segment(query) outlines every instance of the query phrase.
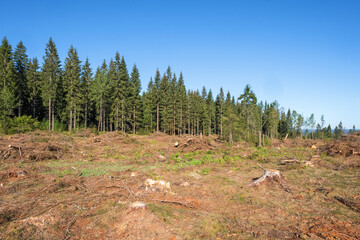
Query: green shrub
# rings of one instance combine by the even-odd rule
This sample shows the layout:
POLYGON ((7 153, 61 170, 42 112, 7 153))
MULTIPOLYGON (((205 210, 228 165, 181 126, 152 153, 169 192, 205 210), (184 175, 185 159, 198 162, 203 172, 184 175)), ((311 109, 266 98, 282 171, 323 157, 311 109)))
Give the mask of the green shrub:
POLYGON ((14 118, 2 121, 1 126, 0 124, 1 131, 7 134, 23 133, 27 132, 32 131, 38 128, 40 124, 35 118, 34 120, 31 116, 27 116, 25 115, 23 116, 14 118))

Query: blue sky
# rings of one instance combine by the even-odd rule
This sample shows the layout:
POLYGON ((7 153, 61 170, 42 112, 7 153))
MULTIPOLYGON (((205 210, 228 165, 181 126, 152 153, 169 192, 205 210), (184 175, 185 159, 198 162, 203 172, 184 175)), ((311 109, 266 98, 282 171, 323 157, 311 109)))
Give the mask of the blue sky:
POLYGON ((117 51, 124 56, 129 68, 135 63, 139 68, 144 90, 157 68, 163 73, 169 64, 176 73, 183 72, 187 88, 201 89, 203 85, 217 94, 221 86, 238 98, 247 83, 251 85, 259 100, 278 101, 281 107, 293 109, 307 117, 314 112, 317 122, 324 113, 326 122, 334 127, 341 120, 346 128, 350 128, 354 125, 360 128, 360 112, 358 108, 360 104, 360 1, 303 0, 299 1, 279 0, 227 1, 105 1, 7 1, 2 4, 2 12, 0 16, 0 37, 6 36, 14 47, 21 39, 27 48, 29 57, 38 57, 41 62, 45 46, 51 35, 56 44, 63 62, 71 43, 78 51, 83 61, 87 56, 94 70, 104 59, 108 60, 114 57, 117 51))

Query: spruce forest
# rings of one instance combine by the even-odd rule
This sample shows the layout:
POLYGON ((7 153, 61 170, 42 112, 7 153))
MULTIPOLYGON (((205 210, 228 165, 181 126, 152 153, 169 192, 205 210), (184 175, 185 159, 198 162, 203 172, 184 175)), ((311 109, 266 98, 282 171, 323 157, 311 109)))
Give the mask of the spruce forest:
POLYGON ((243 93, 239 96, 232 96, 230 92, 225 93, 222 87, 217 95, 205 86, 201 90, 190 90, 186 88, 183 73, 172 73, 170 66, 163 74, 157 69, 142 93, 141 76, 136 65, 128 67, 124 58, 117 51, 113 59, 103 61, 102 65, 95 70, 88 59, 81 63, 78 51, 71 45, 65 60, 61 63, 55 43, 51 38, 46 45, 44 55, 41 60, 27 56, 27 48, 20 41, 14 49, 4 36, 0 48, 0 78, 2 85, 0 100, 0 128, 3 133, 19 133, 37 129, 53 131, 71 131, 86 128, 101 132, 122 131, 128 133, 141 133, 162 132, 172 135, 207 135, 218 134, 220 138, 231 143, 243 140, 262 146, 272 138, 288 138, 304 137, 312 139, 338 137, 344 133, 341 121, 333 132, 330 125, 326 126, 324 116, 321 116, 321 122, 316 124, 314 113, 307 118, 293 110, 285 110, 276 102, 259 101, 249 85, 245 86, 243 93))

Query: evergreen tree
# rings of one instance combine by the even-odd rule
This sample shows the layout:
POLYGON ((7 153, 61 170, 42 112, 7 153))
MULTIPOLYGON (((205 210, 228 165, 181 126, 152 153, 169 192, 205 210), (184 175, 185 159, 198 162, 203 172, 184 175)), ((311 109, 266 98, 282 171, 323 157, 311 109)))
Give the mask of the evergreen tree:
POLYGON ((30 97, 28 99, 30 106, 32 117, 35 118, 42 119, 43 115, 42 116, 43 108, 43 107, 41 95, 41 85, 40 72, 38 71, 39 67, 38 61, 37 58, 33 58, 33 59, 29 61, 29 66, 26 77, 27 79, 28 93, 29 93, 28 97, 30 97))
POLYGON ((211 135, 212 133, 212 126, 215 122, 215 104, 213 98, 211 88, 208 93, 206 101, 208 112, 208 134, 211 135))
POLYGON ((120 77, 121 61, 120 56, 118 52, 116 52, 115 58, 115 62, 112 60, 110 60, 109 69, 108 75, 111 87, 109 90, 110 92, 112 106, 111 107, 111 118, 115 120, 111 121, 115 123, 115 130, 118 131, 119 129, 119 125, 120 113, 122 105, 122 101, 123 97, 122 95, 124 92, 120 77))
POLYGON ((180 72, 179 80, 178 80, 176 88, 176 99, 177 103, 176 105, 178 109, 178 119, 179 117, 178 124, 178 134, 181 135, 185 133, 186 125, 186 120, 185 122, 186 117, 185 115, 187 108, 187 95, 185 86, 182 72, 180 72))
POLYGON ((95 104, 98 116, 97 118, 98 122, 98 131, 105 131, 106 129, 106 119, 107 115, 106 113, 110 88, 109 81, 107 73, 107 67, 104 59, 104 62, 101 68, 98 68, 96 74, 95 73, 95 78, 91 85, 91 98, 92 100, 95 104))
POLYGON ((65 64, 64 79, 63 83, 66 96, 67 110, 69 118, 68 119, 68 130, 76 129, 77 115, 79 112, 81 104, 80 100, 81 94, 80 90, 80 86, 81 69, 80 62, 77 51, 72 45, 68 52, 68 56, 65 60, 65 64))
POLYGON ((133 134, 137 133, 136 132, 137 127, 135 127, 139 125, 139 118, 141 103, 140 93, 141 89, 140 75, 136 65, 134 65, 132 71, 130 80, 131 86, 131 96, 130 101, 132 108, 132 126, 133 134))
POLYGON ((177 121, 177 113, 178 115, 177 106, 177 98, 176 100, 177 94, 176 92, 177 88, 177 78, 175 73, 174 73, 171 80, 169 84, 169 111, 170 117, 169 121, 171 122, 171 132, 174 136, 176 133, 177 121))
POLYGON ((46 46, 45 50, 45 54, 43 58, 44 62, 42 69, 42 97, 44 101, 44 105, 48 107, 49 132, 50 130, 54 131, 55 119, 55 103, 57 94, 58 86, 60 79, 61 75, 60 62, 59 58, 55 44, 51 37, 46 46))
POLYGON ((160 89, 160 84, 161 82, 160 77, 160 73, 158 69, 157 68, 156 74, 154 80, 154 89, 153 94, 154 98, 154 102, 156 106, 156 131, 159 132, 160 128, 160 104, 161 100, 160 89))
POLYGON ((231 98, 231 95, 228 91, 225 102, 224 121, 224 132, 226 136, 226 139, 230 142, 228 143, 233 144, 234 141, 235 127, 237 120, 234 99, 231 98))
POLYGON ((166 74, 164 74, 161 80, 160 85, 160 126, 161 128, 165 133, 170 132, 171 124, 171 110, 172 110, 170 106, 170 83, 172 75, 170 67, 168 67, 166 74))
POLYGON ((16 82, 17 106, 18 110, 17 113, 19 117, 23 114, 27 114, 26 110, 28 106, 28 100, 27 73, 29 65, 27 53, 26 55, 26 48, 23 44, 21 40, 15 50, 14 55, 14 59, 16 74, 16 82))
POLYGON ((250 140, 250 136, 255 134, 257 133, 259 118, 257 110, 257 99, 254 92, 253 92, 248 84, 247 86, 246 84, 243 95, 242 93, 238 99, 239 101, 240 99, 240 115, 242 120, 244 121, 245 127, 244 131, 245 131, 247 141, 248 140, 250 140))
POLYGON ((218 104, 219 110, 218 108, 219 116, 220 132, 220 138, 224 137, 223 136, 223 123, 224 107, 224 93, 222 88, 221 86, 220 90, 218 102, 218 104))
POLYGON ((142 97, 142 101, 144 106, 143 117, 143 125, 145 128, 146 132, 155 130, 154 129, 155 124, 154 122, 156 118, 156 115, 154 115, 156 107, 155 101, 155 97, 154 93, 155 91, 155 87, 152 78, 151 78, 149 83, 148 85, 147 92, 143 93, 142 97))
POLYGON ((326 139, 327 138, 331 138, 332 136, 332 129, 330 125, 330 123, 326 129, 325 134, 326 139))
POLYGON ((92 70, 89 63, 88 58, 87 58, 82 68, 81 85, 81 92, 82 100, 84 111, 84 127, 87 128, 88 124, 89 111, 90 103, 90 89, 92 81, 92 70))
POLYGON ((207 133, 204 131, 208 131, 209 123, 208 118, 209 120, 209 111, 207 103, 207 91, 204 85, 202 89, 202 90, 200 106, 200 118, 202 130, 202 134, 204 135, 207 133))
POLYGON ((130 85, 128 72, 124 57, 122 57, 119 68, 120 89, 121 103, 121 109, 120 107, 121 113, 121 127, 122 131, 126 131, 126 128, 127 122, 130 122, 131 116, 130 103, 129 105, 128 99, 130 95, 130 85))
POLYGON ((1 43, 0 50, 0 80, 2 87, 0 94, 0 117, 2 121, 12 116, 15 105, 15 100, 16 100, 14 91, 15 85, 15 74, 14 63, 13 59, 12 48, 5 36, 1 43))
POLYGON ((279 123, 278 131, 280 135, 280 137, 284 138, 288 132, 288 125, 285 113, 282 110, 281 115, 279 123))

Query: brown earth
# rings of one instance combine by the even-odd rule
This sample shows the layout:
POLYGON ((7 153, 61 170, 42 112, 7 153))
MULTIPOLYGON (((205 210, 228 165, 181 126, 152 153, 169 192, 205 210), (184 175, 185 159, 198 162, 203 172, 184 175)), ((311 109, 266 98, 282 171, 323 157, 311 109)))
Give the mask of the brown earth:
POLYGON ((209 137, 191 136, 170 136, 160 133, 149 135, 137 136, 114 132, 95 135, 88 131, 81 131, 71 134, 63 134, 37 131, 27 134, 0 137, 0 239, 255 239, 360 239, 360 154, 360 136, 344 137, 338 140, 321 141, 292 139, 276 142, 266 148, 255 148, 243 142, 232 146, 218 140, 216 136, 209 137), (281 172, 281 179, 265 181, 256 187, 250 184, 265 172, 258 165, 268 170, 272 168, 281 172), (147 179, 160 180, 170 183, 170 189, 155 188, 150 190, 145 183, 147 179), (133 209, 129 204, 136 201, 145 202, 146 208, 133 209), (286 159, 294 160, 281 164, 286 159))

